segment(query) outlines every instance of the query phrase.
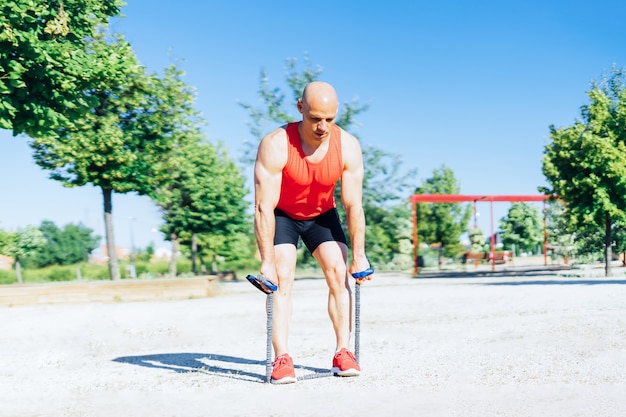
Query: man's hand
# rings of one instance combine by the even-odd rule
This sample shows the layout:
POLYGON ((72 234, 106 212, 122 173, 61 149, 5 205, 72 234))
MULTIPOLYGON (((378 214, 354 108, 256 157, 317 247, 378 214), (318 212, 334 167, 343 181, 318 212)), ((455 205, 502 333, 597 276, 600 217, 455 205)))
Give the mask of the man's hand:
POLYGON ((371 266, 368 260, 358 262, 354 259, 350 268, 350 272, 352 276, 355 280, 358 285, 360 285, 367 280, 371 280, 373 278, 374 270, 371 266))
POLYGON ((267 294, 271 294, 274 291, 279 288, 269 281, 262 278, 262 277, 258 278, 253 275, 247 275, 246 278, 251 284, 261 291, 267 294))
POLYGON ((278 286, 278 282, 275 265, 265 262, 261 264, 260 272, 258 278, 262 286, 266 288, 270 291, 275 291, 278 286))

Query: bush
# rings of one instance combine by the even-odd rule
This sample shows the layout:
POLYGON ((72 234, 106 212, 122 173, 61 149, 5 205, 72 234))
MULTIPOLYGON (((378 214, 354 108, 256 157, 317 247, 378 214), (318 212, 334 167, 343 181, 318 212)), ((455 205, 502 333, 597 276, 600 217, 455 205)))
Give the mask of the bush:
POLYGON ((76 273, 74 268, 68 267, 49 267, 47 273, 46 279, 49 281, 68 281, 76 279, 76 273))
POLYGON ((426 268, 431 267, 436 267, 438 264, 438 251, 430 248, 420 248, 419 252, 419 256, 421 265, 417 265, 421 268, 424 267, 426 268))
POLYGON ((251 270, 258 270, 261 264, 259 260, 255 258, 250 259, 242 259, 234 261, 227 261, 219 264, 218 269, 222 271, 227 271, 232 270, 236 271, 251 270))
POLYGON ((12 284, 17 283, 17 276, 15 271, 13 270, 0 270, 0 284, 12 284))
MULTIPOLYGON (((136 263, 137 276, 139 277, 147 275, 151 277, 169 277, 169 261, 165 260, 160 260, 155 262, 148 262, 142 261, 136 263)), ((191 271, 191 261, 187 259, 180 259, 176 261, 177 275, 188 273, 191 271)))
MULTIPOLYGON (((78 264, 62 266, 58 265, 50 266, 43 268, 22 268, 22 274, 24 283, 39 283, 50 282, 73 281, 77 279, 77 270, 80 270, 80 277, 84 280, 110 280, 108 264, 79 263, 78 264)), ((169 277, 169 261, 163 260, 152 262, 137 260, 135 265, 137 277, 144 279, 165 278, 169 277)), ((191 260, 183 258, 177 261, 177 277, 186 277, 191 276, 191 260)), ((0 284, 12 284, 17 283, 17 278, 15 270, 0 270, 0 284)), ((121 279, 126 279, 130 278, 130 272, 125 268, 131 264, 127 261, 122 261, 119 265, 121 279)), ((237 265, 227 265, 233 270, 247 269, 237 265)), ((258 260, 256 264, 253 269, 258 269, 258 260)), ((247 263, 241 262, 242 265, 247 263)))
POLYGON ((100 265, 88 263, 80 264, 81 275, 82 279, 89 280, 108 280, 110 279, 107 265, 100 265))

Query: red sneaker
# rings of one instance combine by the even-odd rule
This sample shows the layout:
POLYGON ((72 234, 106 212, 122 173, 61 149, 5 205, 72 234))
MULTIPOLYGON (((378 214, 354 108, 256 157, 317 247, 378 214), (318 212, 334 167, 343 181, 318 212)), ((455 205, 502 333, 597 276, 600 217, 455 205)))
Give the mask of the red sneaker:
POLYGON ((284 354, 277 357, 273 363, 273 369, 271 377, 271 383, 276 384, 284 384, 293 383, 297 381, 296 377, 292 358, 288 354, 284 354))
POLYGON ((343 347, 340 351, 335 354, 333 361, 332 372, 337 376, 360 376, 360 368, 353 353, 343 347))

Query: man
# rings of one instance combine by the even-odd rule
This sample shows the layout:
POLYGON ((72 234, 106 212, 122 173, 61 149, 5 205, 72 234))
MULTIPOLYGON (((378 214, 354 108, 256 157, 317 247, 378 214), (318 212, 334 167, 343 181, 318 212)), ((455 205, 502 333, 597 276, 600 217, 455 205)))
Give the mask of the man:
MULTIPOLYGON (((336 336, 336 353, 333 359, 333 372, 340 376, 359 376, 360 368, 349 348, 352 317, 352 299, 347 273, 365 272, 370 266, 364 250, 365 220, 362 205, 362 183, 364 170, 360 145, 356 138, 334 124, 339 104, 335 89, 326 82, 312 82, 306 86, 297 104, 302 120, 278 128, 263 138, 259 145, 255 167, 255 232, 261 258, 260 276, 279 286, 274 296, 272 342, 275 354, 271 383, 291 383, 296 381, 292 358, 288 355, 288 327, 292 309, 292 291, 296 267, 297 245, 299 236, 320 265, 329 288, 328 311, 336 336), (347 242, 340 223, 334 200, 334 191, 337 180, 341 180, 341 199, 346 212, 348 229, 352 246, 352 260, 347 271, 347 242)), ((356 280, 358 284, 371 279, 370 275, 356 280)))

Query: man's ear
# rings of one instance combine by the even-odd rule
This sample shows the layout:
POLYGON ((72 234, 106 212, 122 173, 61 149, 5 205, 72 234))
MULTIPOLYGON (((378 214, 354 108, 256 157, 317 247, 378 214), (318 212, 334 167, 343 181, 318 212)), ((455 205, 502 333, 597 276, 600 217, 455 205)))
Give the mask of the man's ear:
POLYGON ((297 108, 300 113, 303 114, 303 106, 302 99, 299 99, 297 102, 297 108))

